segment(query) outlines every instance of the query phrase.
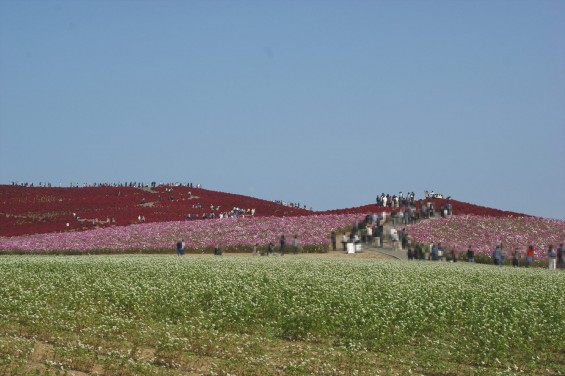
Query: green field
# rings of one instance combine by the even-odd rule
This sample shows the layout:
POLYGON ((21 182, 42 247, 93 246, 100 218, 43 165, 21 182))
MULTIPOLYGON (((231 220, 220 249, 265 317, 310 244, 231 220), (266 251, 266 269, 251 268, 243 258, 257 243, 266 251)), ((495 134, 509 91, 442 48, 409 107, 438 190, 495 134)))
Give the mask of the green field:
POLYGON ((65 374, 150 375, 235 374, 320 374, 335 375, 372 374, 541 374, 565 374, 565 273, 538 269, 517 269, 459 263, 409 262, 319 257, 170 256, 1 256, 0 262, 0 375, 65 374))

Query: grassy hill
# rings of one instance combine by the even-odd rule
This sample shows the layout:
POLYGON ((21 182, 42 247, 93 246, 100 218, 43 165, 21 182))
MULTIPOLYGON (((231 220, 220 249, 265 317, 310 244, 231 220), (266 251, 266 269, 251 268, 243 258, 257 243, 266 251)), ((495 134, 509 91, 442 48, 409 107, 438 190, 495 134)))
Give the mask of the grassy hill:
MULTIPOLYGON (((12 236, 69 231, 78 231, 115 225, 122 226, 138 223, 141 216, 147 223, 185 220, 189 214, 194 219, 201 219, 205 216, 233 215, 233 211, 237 208, 239 215, 250 216, 252 209, 255 217, 273 216, 277 217, 325 214, 365 214, 393 210, 372 204, 358 207, 317 212, 247 196, 204 189, 181 186, 162 186, 151 189, 146 188, 105 186, 64 188, 46 187, 28 187, 8 185, 0 185, 0 236, 12 236)), ((471 214, 496 217, 512 215, 521 216, 524 215, 451 200, 454 214, 471 214)), ((445 204, 446 200, 435 199, 436 209, 445 204)))

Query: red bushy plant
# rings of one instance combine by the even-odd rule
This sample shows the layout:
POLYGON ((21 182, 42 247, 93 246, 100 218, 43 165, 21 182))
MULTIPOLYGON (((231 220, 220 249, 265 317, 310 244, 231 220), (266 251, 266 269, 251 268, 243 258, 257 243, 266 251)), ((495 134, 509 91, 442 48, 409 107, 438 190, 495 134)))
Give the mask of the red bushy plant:
MULTIPOLYGON (((9 185, 0 185, 0 236, 8 236, 67 231, 77 231, 113 225, 109 219, 115 219, 115 225, 127 225, 138 222, 138 217, 144 217, 146 222, 184 221, 188 214, 201 219, 203 215, 226 213, 237 207, 244 210, 255 209, 255 216, 290 216, 318 214, 362 214, 391 212, 392 208, 384 208, 373 204, 352 208, 315 212, 247 196, 184 186, 160 186, 154 189, 143 189, 132 187, 116 187, 110 186, 62 188, 50 187, 28 187, 9 185)), ((451 200, 454 214, 469 214, 500 217, 511 215, 519 216, 523 215, 451 200)), ((445 204, 448 200, 434 199, 436 210, 445 204)), ((419 200, 417 207, 423 202, 419 200)))

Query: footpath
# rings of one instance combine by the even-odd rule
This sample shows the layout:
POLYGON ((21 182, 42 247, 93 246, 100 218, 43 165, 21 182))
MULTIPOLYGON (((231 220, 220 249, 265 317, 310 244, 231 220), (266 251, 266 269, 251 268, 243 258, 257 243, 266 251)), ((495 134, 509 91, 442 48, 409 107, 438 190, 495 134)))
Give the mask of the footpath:
MULTIPOLYGON (((389 226, 385 226, 385 234, 387 234, 383 243, 382 246, 377 246, 376 243, 361 243, 361 251, 354 254, 366 254, 383 255, 383 258, 393 258, 399 260, 408 260, 407 251, 401 248, 400 244, 393 245, 393 244, 388 235, 390 228, 389 226)), ((339 243, 338 247, 342 245, 339 243)), ((345 252, 341 251, 335 251, 338 252, 345 252)))
POLYGON ((361 248, 361 252, 371 252, 378 253, 400 260, 408 260, 407 251, 400 248, 400 247, 395 249, 389 242, 385 241, 382 247, 377 247, 376 245, 372 245, 368 243, 363 243, 361 248))

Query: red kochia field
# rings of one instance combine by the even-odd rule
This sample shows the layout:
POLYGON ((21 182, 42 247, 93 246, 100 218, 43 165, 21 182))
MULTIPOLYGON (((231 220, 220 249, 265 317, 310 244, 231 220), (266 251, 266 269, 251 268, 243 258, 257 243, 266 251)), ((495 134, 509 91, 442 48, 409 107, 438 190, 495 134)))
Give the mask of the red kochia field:
POLYGON ((139 216, 145 217, 145 222, 163 222, 184 220, 189 213, 200 218, 205 214, 214 213, 219 216, 236 208, 243 209, 255 209, 255 216, 285 216, 308 215, 311 211, 278 204, 271 201, 263 200, 241 195, 213 191, 200 188, 191 188, 182 186, 161 186, 152 190, 129 187, 108 187, 58 188, 28 187, 0 185, 0 236, 12 236, 56 232, 84 230, 111 225, 106 220, 114 218, 118 227, 137 223, 139 216))
MULTIPOLYGON (((0 236, 14 236, 58 232, 79 231, 112 226, 107 220, 114 219, 117 226, 124 226, 137 223, 140 216, 144 217, 146 223, 178 221, 184 221, 188 213, 199 218, 205 215, 226 213, 238 208, 245 211, 255 209, 254 217, 281 217, 329 214, 362 214, 390 212, 391 208, 383 208, 373 204, 357 207, 317 212, 242 195, 220 192, 199 188, 180 186, 161 186, 154 189, 142 189, 131 187, 116 187, 110 186, 61 188, 0 185, 0 236)), ((524 216, 523 215, 451 200, 454 214, 469 214, 493 217, 524 216)), ((435 199, 436 209, 445 204, 446 200, 435 199)))

